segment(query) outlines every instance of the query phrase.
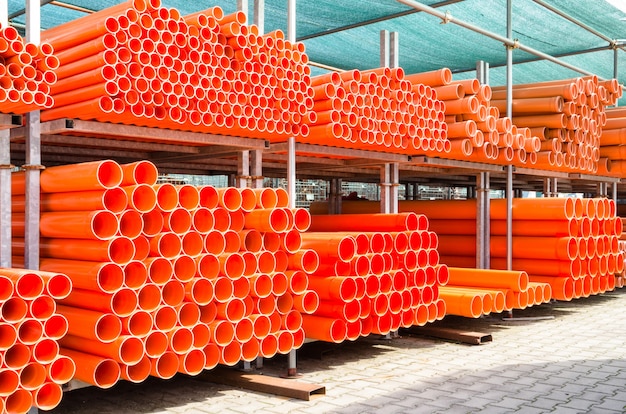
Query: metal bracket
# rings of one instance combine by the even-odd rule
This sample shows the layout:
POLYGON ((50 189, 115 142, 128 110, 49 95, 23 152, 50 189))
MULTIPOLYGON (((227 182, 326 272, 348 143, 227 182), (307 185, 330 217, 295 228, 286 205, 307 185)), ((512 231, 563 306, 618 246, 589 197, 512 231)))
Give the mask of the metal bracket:
POLYGON ((512 45, 506 44, 505 45, 506 48, 510 50, 519 49, 520 45, 519 39, 515 38, 517 39, 513 39, 513 43, 512 45))
POLYGON ((451 13, 449 12, 451 11, 446 11, 442 20, 440 23, 441 24, 446 24, 452 21, 453 18, 451 13))
POLYGON ((264 176, 260 176, 242 175, 237 175, 233 178, 238 179, 242 179, 251 180, 262 179, 266 178, 264 176))
POLYGON ((34 164, 26 164, 21 166, 21 168, 24 170, 44 170, 46 167, 42 165, 34 164))

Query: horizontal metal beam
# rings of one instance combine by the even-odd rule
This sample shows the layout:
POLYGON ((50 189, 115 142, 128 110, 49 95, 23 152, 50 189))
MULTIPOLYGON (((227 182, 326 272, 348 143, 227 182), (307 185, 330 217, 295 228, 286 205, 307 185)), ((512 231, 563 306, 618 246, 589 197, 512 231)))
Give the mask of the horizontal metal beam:
POLYGON ((443 13, 429 6, 423 4, 414 0, 396 0, 399 2, 416 9, 425 12, 441 19, 443 23, 452 23, 500 42, 509 47, 513 48, 517 48, 522 51, 532 54, 541 58, 547 60, 576 72, 586 75, 594 75, 594 73, 585 70, 558 59, 550 55, 520 43, 517 39, 512 39, 487 30, 467 22, 453 17, 449 12, 443 13))
MULTIPOLYGON (((296 39, 298 41, 302 41, 332 34, 356 28, 378 23, 417 13, 420 10, 406 10, 406 11, 395 13, 372 19, 331 29, 320 32, 302 36, 296 39)), ((461 2, 464 0, 446 0, 430 5, 434 8, 442 7, 461 2)))
POLYGON ((553 6, 542 0, 533 0, 534 2, 576 25, 590 33, 608 42, 610 47, 616 46, 616 40, 609 37, 594 29, 582 22, 569 15, 561 10, 553 6))
MULTIPOLYGON (((558 58, 580 55, 597 52, 609 50, 614 49, 610 46, 599 46, 601 47, 590 48, 577 51, 566 52, 552 55, 553 57, 558 58)), ((545 60, 542 58, 535 57, 527 59, 521 59, 513 62, 514 65, 516 65, 535 62, 545 60)), ((450 70, 454 73, 475 72, 477 67, 473 66, 474 67, 452 70, 450 70)), ((498 64, 490 63, 489 65, 491 69, 495 68, 504 67, 506 66, 506 62, 498 64)))

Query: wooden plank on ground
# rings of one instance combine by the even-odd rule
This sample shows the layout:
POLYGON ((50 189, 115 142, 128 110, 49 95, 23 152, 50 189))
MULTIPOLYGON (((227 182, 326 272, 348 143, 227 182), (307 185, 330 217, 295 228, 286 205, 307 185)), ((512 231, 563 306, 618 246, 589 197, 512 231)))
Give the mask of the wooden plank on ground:
POLYGON ((286 379, 265 375, 243 372, 223 367, 218 367, 214 369, 203 373, 197 378, 207 381, 246 389, 261 392, 309 401, 314 396, 318 396, 325 395, 325 387, 321 385, 306 383, 291 379, 286 379))

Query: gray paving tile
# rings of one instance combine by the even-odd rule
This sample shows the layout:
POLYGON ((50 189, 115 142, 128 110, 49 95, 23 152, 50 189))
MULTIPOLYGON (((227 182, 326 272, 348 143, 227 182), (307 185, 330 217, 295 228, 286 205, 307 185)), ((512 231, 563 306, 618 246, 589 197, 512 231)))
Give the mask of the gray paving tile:
POLYGON ((610 398, 606 398, 601 404, 594 405, 594 409, 597 408, 603 409, 614 410, 617 412, 624 412, 626 409, 626 403, 622 400, 618 400, 610 398))

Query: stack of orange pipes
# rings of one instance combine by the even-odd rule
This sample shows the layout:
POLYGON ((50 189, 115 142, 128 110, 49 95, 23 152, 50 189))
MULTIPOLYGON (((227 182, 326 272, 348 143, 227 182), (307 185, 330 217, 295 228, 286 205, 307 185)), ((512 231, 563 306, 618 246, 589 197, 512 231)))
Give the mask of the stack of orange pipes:
POLYGON ((23 113, 34 110, 52 107, 54 102, 50 94, 50 87, 56 82, 56 75, 54 71, 60 65, 51 45, 43 42, 39 45, 25 41, 14 27, 7 26, 0 29, 0 57, 2 61, 0 65, 0 112, 7 113, 23 113))
POLYGON ((399 328, 425 324, 442 318, 445 314, 445 306, 438 294, 440 286, 446 285, 448 274, 446 265, 440 265, 437 250, 437 235, 428 229, 428 219, 413 213, 394 214, 312 215, 310 231, 302 234, 302 245, 317 251, 320 261, 319 269, 309 277, 309 287, 318 294, 320 301, 318 309, 311 315, 303 315, 304 327, 307 337, 330 342, 341 342, 372 334, 386 334, 399 328))
POLYGON ((42 113, 42 121, 67 117, 204 132, 264 138, 274 140, 299 134, 302 118, 313 104, 307 56, 302 43, 290 43, 279 30, 261 36, 255 25, 245 26, 245 13, 240 12, 225 16, 218 6, 187 16, 180 16, 176 9, 160 7, 160 1, 132 0, 42 32, 42 39, 54 45, 61 66, 55 71, 59 79, 52 89, 56 107, 42 113))
POLYGON ((27 413, 33 406, 48 411, 60 403, 62 395, 62 385, 68 382, 74 375, 75 369, 74 362, 69 358, 59 354, 59 341, 67 332, 68 322, 56 309, 56 301, 67 297, 72 288, 71 281, 66 275, 39 271, 29 271, 18 269, 0 268, 0 413, 27 413))
MULTIPOLYGON (((388 152, 405 153, 441 153, 449 150, 441 100, 437 100, 431 88, 411 81, 411 75, 405 76, 402 68, 388 68, 384 67, 365 71, 353 70, 340 73, 334 72, 312 78, 314 104, 312 110, 304 121, 310 130, 307 142, 330 146, 365 149, 388 152)), ((298 139, 305 140, 304 134, 298 139)))
POLYGON ((551 301, 551 287, 549 283, 529 282, 528 275, 525 271, 480 269, 449 267, 449 278, 448 285, 440 289, 440 296, 446 303, 446 314, 476 318, 491 313, 499 313, 506 310, 521 309, 551 301))
MULTIPOLYGON (((307 273, 317 268, 317 255, 313 251, 300 249, 300 236, 311 220, 306 209, 289 209, 285 190, 200 187, 188 185, 157 184, 157 169, 151 162, 143 161, 122 165, 106 160, 65 166, 50 167, 41 173, 41 269, 53 272, 63 268, 75 285, 71 294, 59 301, 58 312, 69 320, 68 335, 61 340, 61 353, 76 362, 76 378, 102 388, 112 387, 120 378, 139 383, 150 375, 168 379, 179 372, 195 375, 220 363, 229 365, 288 352, 302 345, 305 335, 302 325, 302 313, 315 311, 318 301, 316 293, 307 289, 307 273)), ((24 173, 14 173, 12 183, 14 193, 13 244, 15 255, 23 254, 24 215, 18 212, 24 205, 24 173)))
POLYGON ((539 149, 539 138, 533 136, 528 128, 519 128, 512 124, 511 119, 507 117, 501 117, 501 111, 490 103, 492 92, 489 85, 481 85, 477 79, 470 79, 459 81, 453 81, 451 71, 447 68, 422 74, 417 79, 432 87, 436 93, 438 99, 444 101, 448 137, 451 141, 451 152, 442 157, 491 163, 524 165, 528 162, 532 162, 534 155, 539 149))
POLYGON ((600 134, 600 160, 598 174, 620 177, 626 177, 626 110, 623 108, 607 108, 605 112, 606 116, 606 122, 600 134))
MULTIPOLYGON (((617 80, 599 81, 596 76, 529 84, 513 85, 513 121, 515 125, 532 128, 533 133, 542 139, 541 148, 535 167, 545 169, 596 173, 601 155, 599 151, 601 132, 606 122, 605 107, 614 104, 621 95, 621 89, 617 80)), ((506 105, 506 91, 504 87, 493 87, 492 104, 504 112, 506 105)))
MULTIPOLYGON (((616 216, 615 202, 606 198, 584 199, 570 198, 517 198, 513 200, 513 270, 526 271, 532 282, 550 283, 552 291, 552 299, 567 300, 613 290, 616 284, 614 274, 623 272, 624 258, 617 245, 622 229, 621 219, 616 216)), ((441 262, 454 267, 472 268, 476 267, 476 200, 435 200, 431 201, 399 201, 399 211, 423 214, 429 218, 431 229, 438 234, 441 262)), ((506 269, 506 199, 495 199, 490 202, 491 268, 506 269)), ((379 203, 363 201, 343 201, 342 208, 345 213, 372 212, 379 208, 379 203)), ((328 209, 324 202, 311 205, 312 214, 328 209)))

